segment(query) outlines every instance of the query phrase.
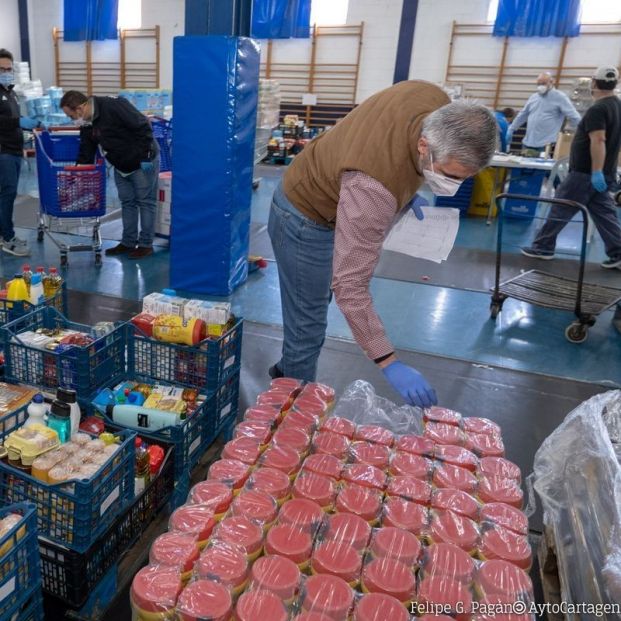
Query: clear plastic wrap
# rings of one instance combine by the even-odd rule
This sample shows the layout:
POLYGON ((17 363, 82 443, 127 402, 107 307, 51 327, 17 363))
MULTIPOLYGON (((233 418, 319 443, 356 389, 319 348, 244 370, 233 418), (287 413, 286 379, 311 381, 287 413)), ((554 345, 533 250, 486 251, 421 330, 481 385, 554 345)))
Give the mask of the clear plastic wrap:
POLYGON ((301 573, 297 564, 289 559, 276 555, 266 555, 255 562, 252 567, 251 573, 250 590, 266 590, 272 592, 288 605, 292 604, 299 591, 301 580, 301 573))
POLYGON ((263 548, 264 532, 262 526, 244 516, 230 516, 222 520, 214 531, 212 539, 215 541, 219 541, 238 546, 244 549, 249 561, 253 561, 260 556, 263 548))
POLYGON ((190 535, 196 539, 201 550, 205 546, 217 523, 213 509, 207 505, 197 504, 186 504, 178 508, 171 514, 169 522, 169 530, 190 535))
POLYGON ((183 587, 180 572, 176 568, 148 565, 140 570, 134 577, 130 591, 130 601, 132 609, 138 618, 153 618, 160 614, 162 618, 173 618, 176 604, 183 587))
POLYGON ((468 553, 473 554, 476 552, 480 534, 479 528, 475 522, 468 518, 449 511, 434 511, 431 511, 431 517, 428 529, 428 540, 432 543, 450 543, 458 546, 468 553))
POLYGON ((195 565, 195 573, 198 578, 214 580, 231 589, 234 597, 238 596, 247 587, 249 579, 249 564, 245 550, 236 544, 216 540, 212 540, 204 550, 195 565))
POLYGON ((289 611, 284 601, 273 592, 266 590, 250 590, 242 594, 238 600, 235 609, 235 617, 236 621, 249 621, 266 620, 273 621, 286 621, 289 617, 289 611))
POLYGON ((427 531, 430 519, 429 509, 426 507, 399 497, 389 497, 383 505, 383 512, 380 525, 401 528, 410 532, 417 536, 423 536, 427 531))
POLYGON ((371 487, 353 484, 349 484, 342 487, 337 496, 336 501, 336 512, 349 513, 359 516, 373 526, 379 522, 382 511, 382 492, 376 489, 371 487))
POLYGON ((366 441, 354 441, 350 448, 350 458, 352 462, 375 466, 382 470, 386 470, 390 462, 391 452, 387 446, 366 441))
POLYGON ((360 552, 364 551, 367 547, 371 538, 372 529, 368 522, 359 516, 349 513, 337 513, 326 518, 318 535, 319 539, 340 542, 347 542, 360 552))
POLYGON ((307 571, 310 561, 312 553, 314 531, 310 531, 301 527, 296 524, 286 523, 281 523, 272 527, 267 534, 265 544, 265 553, 271 555, 278 555, 291 561, 297 565, 301 571, 307 571))
POLYGON ((342 579, 335 576, 319 574, 305 580, 298 603, 298 607, 301 613, 313 613, 317 615, 322 615, 333 621, 347 621, 354 604, 355 594, 352 588, 342 579))
POLYGON ((376 467, 364 464, 348 464, 343 470, 341 474, 341 478, 344 482, 381 491, 385 490, 387 483, 387 476, 383 471, 376 467))
POLYGON ((369 547, 369 553, 375 558, 392 558, 412 567, 417 566, 422 552, 422 546, 418 538, 411 533, 402 529, 393 527, 384 527, 373 531, 372 537, 369 547))
POLYGON ((340 479, 342 471, 344 467, 345 463, 332 455, 318 453, 307 456, 302 465, 302 471, 311 472, 324 476, 327 476, 337 481, 340 479))
POLYGON ((242 516, 262 525, 264 529, 268 529, 275 521, 278 513, 278 505, 276 500, 269 494, 259 490, 254 489, 243 489, 233 502, 231 506, 231 516, 242 516))
POLYGON ((213 463, 210 467, 208 473, 208 480, 221 482, 228 486, 233 490, 234 494, 238 492, 244 485, 250 474, 250 466, 238 460, 228 459, 222 459, 213 463))
POLYGON ((356 547, 347 541, 330 539, 317 540, 312 554, 311 563, 311 572, 314 574, 325 574, 339 577, 349 584, 352 588, 356 588, 359 583, 362 566, 362 554, 356 547))
POLYGON ((287 414, 280 425, 280 429, 295 428, 300 429, 310 436, 312 436, 321 423, 319 417, 306 411, 296 410, 294 406, 287 414))
POLYGON ((322 508, 316 502, 305 499, 293 499, 284 503, 280 510, 278 518, 279 523, 292 525, 301 530, 308 533, 313 537, 323 522, 325 514, 322 508))
POLYGON ((313 453, 317 453, 331 455, 340 460, 344 460, 348 457, 350 445, 350 441, 346 436, 328 431, 322 431, 314 435, 312 443, 312 449, 313 453))
POLYGON ((401 602, 391 596, 379 593, 369 593, 363 595, 357 599, 354 610, 353 621, 409 621, 410 617, 408 610, 401 602))
POLYGON ((233 433, 233 440, 242 437, 250 437, 258 440, 263 448, 265 448, 269 442, 272 436, 271 424, 266 422, 247 420, 248 421, 243 421, 236 426, 233 433))
POLYGON ((329 512, 333 510, 337 492, 337 485, 334 479, 321 475, 310 472, 302 471, 297 477, 293 485, 292 492, 292 497, 306 499, 313 501, 320 505, 324 511, 329 512))
POLYGON ((209 480, 198 483, 192 487, 189 493, 188 500, 188 504, 200 504, 208 507, 214 512, 214 518, 219 522, 228 510, 233 500, 233 493, 230 487, 219 481, 209 480))
POLYGON ((289 418, 287 417, 280 428, 276 432, 273 437, 273 444, 277 446, 286 446, 292 448, 301 456, 305 456, 308 452, 310 447, 311 439, 309 435, 305 430, 295 426, 286 426, 285 421, 289 418))
POLYGON ((185 584, 190 578, 193 571, 195 562, 198 560, 200 553, 196 537, 192 535, 178 532, 167 532, 156 538, 151 545, 149 557, 150 564, 171 567, 179 571, 182 580, 185 584))
POLYGON ((282 505, 285 501, 289 499, 291 492, 291 481, 287 474, 277 469, 266 467, 260 467, 253 471, 246 484, 246 489, 260 491, 268 494, 277 501, 278 505, 282 505))
POLYGON ((181 621, 196 621, 200 619, 210 619, 210 621, 230 621, 233 609, 233 601, 230 591, 222 584, 216 581, 208 579, 198 579, 189 584, 180 595, 176 609, 176 620, 181 621))
POLYGON ((352 439, 356 430, 356 425, 348 419, 337 416, 330 416, 324 420, 319 429, 321 431, 327 431, 344 436, 350 440, 352 439))
POLYGON ((222 459, 234 459, 250 466, 255 465, 262 451, 261 441, 251 437, 246 436, 244 437, 239 437, 228 442, 224 445, 221 455, 222 459))
POLYGON ((261 456, 259 463, 262 467, 270 467, 282 471, 293 479, 300 469, 301 463, 301 457, 295 449, 287 446, 278 446, 272 444, 261 456))
POLYGON ((376 557, 368 556, 361 575, 361 589, 363 593, 379 593, 391 596, 409 607, 416 597, 416 576, 414 567, 400 560, 386 556, 386 557, 376 557))

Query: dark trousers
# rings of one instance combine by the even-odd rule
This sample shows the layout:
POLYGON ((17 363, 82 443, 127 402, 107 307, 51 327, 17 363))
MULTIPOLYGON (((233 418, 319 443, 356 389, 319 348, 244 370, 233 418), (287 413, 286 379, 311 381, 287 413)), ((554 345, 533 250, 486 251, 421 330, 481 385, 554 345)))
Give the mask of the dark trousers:
POLYGON ((21 156, 4 153, 0 153, 0 235, 4 240, 9 241, 13 239, 15 235, 13 224, 13 211, 14 203, 17 193, 18 183, 21 167, 22 160, 21 156))

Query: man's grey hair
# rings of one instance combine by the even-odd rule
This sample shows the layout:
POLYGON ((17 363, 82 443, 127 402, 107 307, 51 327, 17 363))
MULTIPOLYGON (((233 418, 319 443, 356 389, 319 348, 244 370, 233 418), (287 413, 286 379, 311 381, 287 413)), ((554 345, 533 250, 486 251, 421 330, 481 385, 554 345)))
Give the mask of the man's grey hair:
POLYGON ((444 162, 452 158, 465 167, 479 170, 487 166, 492 158, 496 149, 498 138, 498 128, 496 120, 491 111, 482 105, 464 102, 453 102, 442 107, 427 116, 423 122, 422 135, 428 142, 433 156, 437 161, 444 162))

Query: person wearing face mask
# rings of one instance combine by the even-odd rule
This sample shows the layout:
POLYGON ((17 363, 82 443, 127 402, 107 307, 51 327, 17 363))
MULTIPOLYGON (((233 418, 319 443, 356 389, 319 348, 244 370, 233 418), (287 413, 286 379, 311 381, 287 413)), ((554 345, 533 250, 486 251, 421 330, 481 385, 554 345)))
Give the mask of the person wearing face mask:
POLYGON ((436 195, 454 196, 464 179, 475 174, 489 163, 496 147, 497 127, 493 114, 483 106, 459 102, 452 103, 442 89, 424 81, 405 81, 380 92, 366 100, 328 131, 309 143, 288 168, 274 194, 268 225, 279 273, 284 334, 281 360, 269 369, 270 377, 288 376, 307 381, 315 380, 319 354, 325 338, 328 308, 333 292, 358 344, 407 403, 427 408, 437 402, 436 392, 419 372, 399 361, 373 306, 369 286, 384 240, 397 217, 409 206, 422 219, 417 192, 424 183, 436 195))
POLYGON ((29 256, 30 252, 26 241, 16 237, 13 222, 13 215, 14 203, 16 197, 23 155, 23 130, 31 130, 40 126, 38 120, 25 117, 20 117, 18 101, 13 91, 14 82, 13 59, 12 53, 5 49, 0 49, 0 245, 3 252, 16 256, 29 256))
POLYGON ((106 158, 114 167, 116 184, 122 208, 123 235, 119 244, 106 250, 106 255, 111 256, 127 255, 129 259, 141 259, 152 255, 155 224, 157 191, 159 168, 159 149, 147 118, 124 98, 101 97, 97 96, 88 97, 79 91, 67 91, 61 100, 60 105, 64 112, 80 127, 80 148, 76 164, 92 164, 96 156, 98 145, 102 148, 106 158), (140 233, 138 227, 140 221, 140 233))
POLYGON ((554 81, 550 73, 546 72, 539 75, 537 79, 537 92, 530 97, 524 107, 517 115, 507 130, 506 140, 507 148, 510 148, 514 131, 527 122, 526 133, 522 142, 522 154, 528 157, 539 157, 541 152, 545 150, 548 144, 552 148, 566 118, 574 128, 580 121, 580 115, 566 95, 554 88, 554 81))

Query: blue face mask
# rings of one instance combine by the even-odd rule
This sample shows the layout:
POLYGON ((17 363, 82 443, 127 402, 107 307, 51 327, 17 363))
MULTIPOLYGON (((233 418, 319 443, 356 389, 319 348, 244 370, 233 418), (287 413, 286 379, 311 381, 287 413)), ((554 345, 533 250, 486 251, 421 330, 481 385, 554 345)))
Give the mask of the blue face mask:
POLYGON ((11 72, 1 72, 0 75, 0 85, 5 86, 3 87, 8 87, 14 84, 14 74, 11 70, 11 72))

